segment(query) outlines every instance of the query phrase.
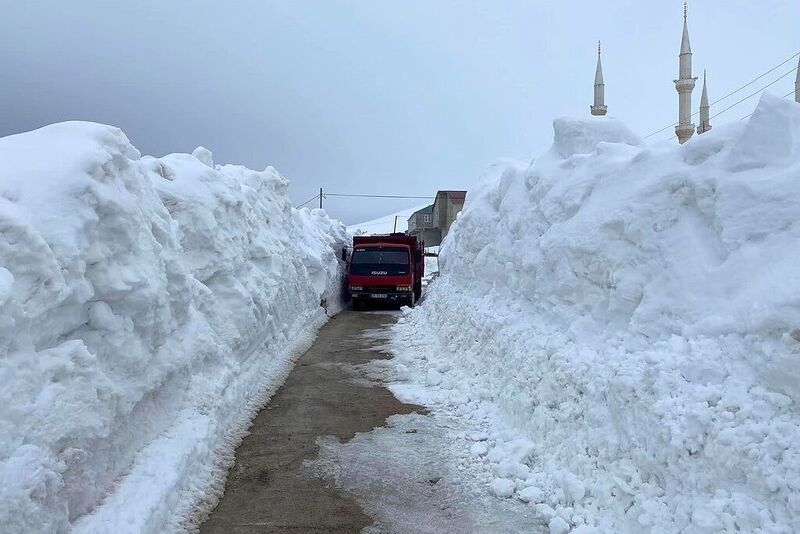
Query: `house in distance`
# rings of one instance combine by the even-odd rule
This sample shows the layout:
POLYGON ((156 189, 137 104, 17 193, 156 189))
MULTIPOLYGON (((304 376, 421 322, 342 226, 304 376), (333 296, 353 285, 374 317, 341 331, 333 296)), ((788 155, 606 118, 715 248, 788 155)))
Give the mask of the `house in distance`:
POLYGON ((458 213, 462 211, 467 191, 441 190, 437 193, 433 204, 416 211, 409 217, 407 234, 415 236, 423 241, 426 246, 438 246, 447 234, 458 213))
POLYGON ((422 240, 427 245, 432 247, 434 243, 438 244, 441 240, 441 231, 433 224, 433 203, 414 212, 408 219, 408 227, 407 234, 417 237, 418 240, 422 240))

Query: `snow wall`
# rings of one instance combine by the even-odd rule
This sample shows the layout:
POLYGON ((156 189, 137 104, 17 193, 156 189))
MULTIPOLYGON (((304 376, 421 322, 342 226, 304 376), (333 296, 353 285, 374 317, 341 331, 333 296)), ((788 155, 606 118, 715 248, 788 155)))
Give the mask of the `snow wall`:
POLYGON ((0 523, 6 532, 166 532, 188 526, 216 502, 235 448, 255 412, 275 390, 326 319, 338 306, 341 275, 337 252, 346 241, 345 227, 318 210, 293 210, 287 196, 288 182, 270 167, 261 173, 237 166, 215 166, 207 149, 160 158, 142 157, 119 129, 91 123, 64 123, 0 140, 0 523))
POLYGON ((470 462, 483 462, 490 474, 486 481, 497 494, 530 502, 555 532, 800 532, 800 126, 800 104, 765 94, 749 121, 719 127, 680 146, 669 142, 645 147, 622 125, 610 119, 556 120, 554 148, 534 163, 494 167, 468 195, 465 208, 441 247, 441 274, 422 305, 405 316, 395 327, 393 345, 398 367, 412 384, 398 384, 395 389, 409 399, 456 410, 490 429, 491 439, 473 444, 470 462))

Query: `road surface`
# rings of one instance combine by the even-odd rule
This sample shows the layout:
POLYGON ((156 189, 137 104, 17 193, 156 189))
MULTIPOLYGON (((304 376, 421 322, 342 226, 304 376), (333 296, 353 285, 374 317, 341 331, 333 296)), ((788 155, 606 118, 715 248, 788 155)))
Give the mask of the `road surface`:
POLYGON ((512 499, 498 499, 486 489, 492 474, 477 471, 465 460, 470 451, 462 436, 475 430, 457 414, 429 413, 422 407, 402 403, 382 384, 396 381, 392 362, 382 349, 399 312, 344 312, 331 319, 320 331, 314 344, 300 359, 282 387, 256 417, 249 434, 235 452, 235 464, 229 475, 222 499, 199 530, 203 534, 308 533, 430 534, 543 532, 541 520, 535 517, 532 508, 512 499))
POLYGON ((370 349, 365 331, 382 327, 394 321, 393 313, 358 313, 346 311, 334 317, 321 329, 313 346, 300 358, 284 384, 268 404, 256 417, 248 435, 236 451, 235 465, 229 474, 223 497, 201 528, 202 534, 273 533, 343 533, 358 532, 373 522, 355 501, 318 476, 304 462, 318 457, 318 438, 331 436, 340 441, 350 440, 358 432, 367 432, 384 424, 388 416, 413 412, 419 408, 401 403, 385 388, 374 382, 354 380, 348 369, 385 356, 370 349))

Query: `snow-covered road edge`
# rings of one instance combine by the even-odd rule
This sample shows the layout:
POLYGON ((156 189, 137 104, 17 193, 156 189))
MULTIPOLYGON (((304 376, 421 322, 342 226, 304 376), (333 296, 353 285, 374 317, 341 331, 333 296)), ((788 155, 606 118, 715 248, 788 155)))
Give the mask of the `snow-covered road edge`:
MULTIPOLYGON (((317 332, 327 319, 318 317, 313 322, 294 325, 297 337, 280 350, 270 349, 271 365, 229 386, 236 389, 248 389, 254 393, 230 414, 199 413, 190 407, 177 417, 178 425, 152 442, 138 454, 131 472, 123 478, 108 499, 91 514, 80 519, 73 527, 72 532, 87 534, 118 531, 123 524, 125 532, 195 532, 212 511, 222 496, 229 471, 235 460, 234 452, 247 434, 254 418, 284 382, 297 360, 313 343, 317 332), (219 428, 224 429, 221 437, 214 435, 219 428), (217 443, 214 447, 207 447, 208 443, 217 443)), ((259 358, 268 347, 261 345, 254 351, 253 357, 259 358)))
POLYGON ((442 246, 442 272, 422 305, 398 321, 391 344, 399 376, 406 378, 392 389, 404 400, 461 413, 491 435, 474 446, 474 460, 494 472, 491 488, 499 495, 529 501, 550 523, 552 532, 794 532, 800 529, 800 390, 797 385, 800 356, 800 281, 795 253, 800 237, 800 106, 766 94, 748 123, 720 127, 684 145, 643 146, 620 124, 606 120, 556 120, 554 149, 533 164, 497 167, 468 195, 466 206, 442 246))
POLYGON ((235 165, 215 165, 208 149, 156 158, 142 157, 118 128, 88 123, 62 123, 0 140, 0 364, 0 521, 9 532, 167 532, 190 527, 219 495, 231 454, 255 412, 275 390, 328 315, 339 310, 343 269, 338 252, 348 239, 344 226, 320 210, 292 209, 287 193, 288 181, 271 168, 258 172, 235 165))

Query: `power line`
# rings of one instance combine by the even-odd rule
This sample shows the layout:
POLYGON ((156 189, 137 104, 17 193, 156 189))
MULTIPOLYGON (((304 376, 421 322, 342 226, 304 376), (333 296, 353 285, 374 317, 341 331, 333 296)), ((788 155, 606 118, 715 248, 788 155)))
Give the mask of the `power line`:
MULTIPOLYGON (((784 98, 788 97, 794 94, 796 92, 793 90, 788 93, 782 96, 784 98)), ((751 116, 754 112, 752 112, 740 118, 739 121, 743 120, 751 116)))
POLYGON ((298 208, 302 207, 304 206, 312 201, 318 199, 319 197, 319 193, 308 200, 297 206, 295 207, 298 208))
POLYGON ((430 199, 435 198, 432 196, 416 196, 394 195, 381 195, 359 194, 352 194, 330 193, 325 193, 324 196, 341 197, 349 197, 372 198, 382 198, 405 199, 430 199))
POLYGON ((800 56, 800 51, 783 62, 775 66, 752 80, 738 89, 733 91, 711 103, 710 105, 713 105, 722 101, 731 96, 740 90, 752 84, 756 81, 760 79, 797 57, 800 56))
MULTIPOLYGON (((795 94, 795 90, 793 90, 783 95, 782 99, 783 98, 785 98, 795 94)), ((750 113, 739 118, 738 121, 744 120, 745 119, 751 116, 754 112, 754 111, 750 113)), ((669 138, 668 138, 663 141, 669 141, 674 139, 678 136, 674 135, 669 138)), ((722 111, 716 115, 714 115, 714 117, 720 114, 725 112, 727 110, 722 111)), ((748 97, 744 98, 746 99, 742 99, 742 101, 747 99, 748 97)), ((757 92, 753 94, 757 94, 759 92, 757 92)), ((730 107, 732 107, 736 105, 735 103, 734 105, 730 107)), ((713 118, 712 116, 708 119, 713 118)), ((796 70, 798 69, 793 69, 796 70)))
MULTIPOLYGON (((383 195, 361 194, 353 194, 331 193, 326 192, 322 194, 322 198, 333 197, 347 197, 370 198, 399 199, 419 199, 432 200, 435 196, 418 196, 396 195, 383 195)), ((320 198, 320 193, 295 207, 298 208, 302 207, 315 200, 320 198)))
MULTIPOLYGON (((800 55, 799 51, 786 60, 774 66, 765 72, 731 92, 709 104, 714 105, 726 99, 734 94, 751 85, 757 81, 800 55)), ((679 124, 675 122, 647 135, 642 139, 646 139, 679 124)), ((699 114, 699 110, 691 114, 691 117, 699 114)), ((797 70, 796 68, 791 71, 797 70)))
POLYGON ((797 67, 795 67, 778 78, 774 80, 765 86, 743 98, 719 112, 709 117, 709 120, 716 117, 748 99, 758 94, 767 88, 773 85, 790 74, 791 74, 797 70, 797 67))

